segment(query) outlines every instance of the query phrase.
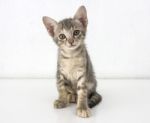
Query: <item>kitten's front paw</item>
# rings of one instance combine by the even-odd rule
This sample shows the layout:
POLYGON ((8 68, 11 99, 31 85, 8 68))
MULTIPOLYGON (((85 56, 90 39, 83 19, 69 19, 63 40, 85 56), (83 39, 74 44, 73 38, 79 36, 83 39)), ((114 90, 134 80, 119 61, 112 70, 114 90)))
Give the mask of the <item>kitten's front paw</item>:
POLYGON ((89 108, 85 109, 81 108, 78 108, 77 111, 77 116, 84 118, 90 117, 91 115, 90 109, 89 108))
POLYGON ((68 105, 64 102, 60 100, 55 100, 54 104, 54 108, 59 108, 57 109, 62 108, 63 108, 67 106, 68 105))

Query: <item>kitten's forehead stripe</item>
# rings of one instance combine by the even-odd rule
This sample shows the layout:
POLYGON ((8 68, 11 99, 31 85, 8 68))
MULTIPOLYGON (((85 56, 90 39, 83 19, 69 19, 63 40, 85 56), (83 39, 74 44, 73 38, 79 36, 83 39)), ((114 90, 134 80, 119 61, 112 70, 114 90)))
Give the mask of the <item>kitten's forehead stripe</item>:
POLYGON ((71 29, 74 25, 71 18, 67 19, 65 19, 59 22, 61 24, 62 28, 67 29, 71 29))

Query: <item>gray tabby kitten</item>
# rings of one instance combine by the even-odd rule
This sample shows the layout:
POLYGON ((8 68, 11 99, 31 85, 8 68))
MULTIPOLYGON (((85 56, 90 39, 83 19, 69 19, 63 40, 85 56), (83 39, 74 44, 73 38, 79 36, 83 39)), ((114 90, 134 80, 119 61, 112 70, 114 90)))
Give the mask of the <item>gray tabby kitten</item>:
POLYGON ((85 38, 88 21, 87 17, 86 8, 82 5, 77 11, 74 17, 72 18, 63 19, 62 21, 58 22, 46 16, 43 17, 43 22, 48 32, 58 46, 58 56, 57 77, 57 88, 59 93, 59 97, 58 98, 54 103, 54 107, 57 108, 62 108, 66 107, 69 103, 77 103, 77 115, 81 117, 88 117, 90 116, 90 112, 89 108, 91 108, 100 102, 102 98, 101 97, 96 91, 96 86, 97 84, 93 70, 92 64, 86 49, 84 41, 85 38))

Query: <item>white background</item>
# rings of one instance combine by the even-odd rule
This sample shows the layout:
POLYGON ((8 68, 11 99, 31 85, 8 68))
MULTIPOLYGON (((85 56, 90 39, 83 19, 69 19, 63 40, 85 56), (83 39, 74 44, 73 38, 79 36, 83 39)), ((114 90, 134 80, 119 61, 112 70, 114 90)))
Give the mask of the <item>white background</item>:
POLYGON ((136 78, 145 77, 150 77, 150 0, 87 0, 83 2, 83 0, 0 0, 0 77, 19 77, 42 78, 47 78, 55 76, 56 66, 57 52, 57 48, 50 37, 48 35, 44 26, 42 22, 42 16, 46 15, 58 20, 62 19, 66 17, 72 17, 77 9, 81 5, 85 5, 87 9, 89 21, 87 38, 86 41, 87 47, 93 63, 97 76, 103 78, 116 78, 121 77, 125 78, 138 77, 136 78))

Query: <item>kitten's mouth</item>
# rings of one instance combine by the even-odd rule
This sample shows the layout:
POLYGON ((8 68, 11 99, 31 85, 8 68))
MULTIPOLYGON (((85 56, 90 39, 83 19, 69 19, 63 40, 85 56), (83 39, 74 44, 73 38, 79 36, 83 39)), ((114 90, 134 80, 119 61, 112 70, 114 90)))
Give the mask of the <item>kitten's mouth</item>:
POLYGON ((70 47, 75 47, 77 45, 72 45, 74 44, 70 45, 70 47))
POLYGON ((75 49, 80 45, 78 44, 68 44, 64 46, 67 48, 70 49, 75 49))
POLYGON ((79 46, 77 45, 69 45, 68 48, 71 49, 75 49, 79 46))
POLYGON ((71 45, 70 43, 69 48, 73 48, 77 46, 78 45, 72 44, 71 45))

